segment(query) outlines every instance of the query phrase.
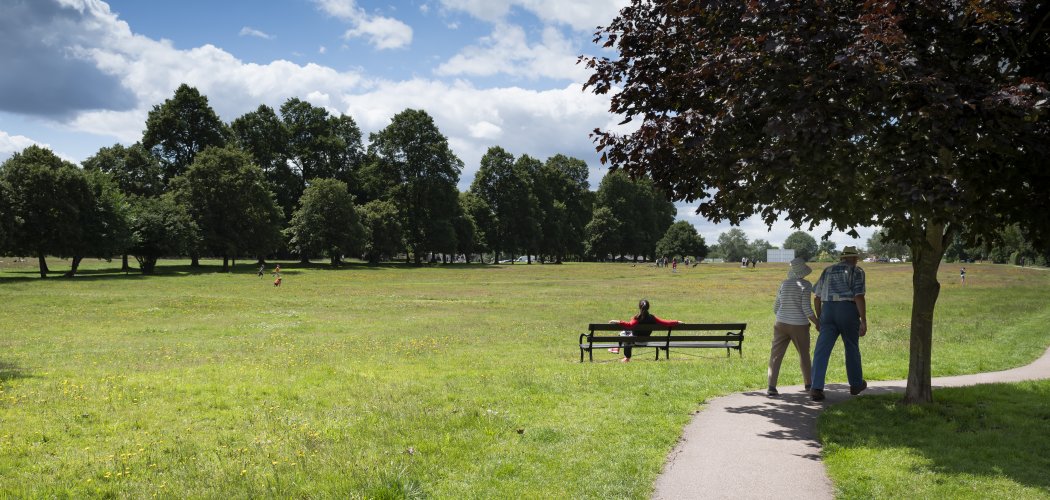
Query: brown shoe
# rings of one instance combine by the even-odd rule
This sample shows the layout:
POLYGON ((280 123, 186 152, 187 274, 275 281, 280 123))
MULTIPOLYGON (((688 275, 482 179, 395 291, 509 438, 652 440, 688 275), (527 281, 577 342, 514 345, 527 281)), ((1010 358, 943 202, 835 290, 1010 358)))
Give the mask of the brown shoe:
POLYGON ((815 389, 810 391, 810 395, 811 393, 811 399, 814 401, 822 401, 825 399, 825 395, 823 390, 815 389))

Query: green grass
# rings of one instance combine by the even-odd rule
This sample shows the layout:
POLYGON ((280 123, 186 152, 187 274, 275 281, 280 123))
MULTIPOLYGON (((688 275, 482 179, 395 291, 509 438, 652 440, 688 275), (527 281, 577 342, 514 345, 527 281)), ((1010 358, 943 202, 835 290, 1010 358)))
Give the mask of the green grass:
MULTIPOLYGON (((684 425, 705 400, 722 394, 764 387, 776 288, 786 269, 769 264, 745 271, 734 264, 698 266, 673 274, 643 265, 605 264, 404 267, 351 265, 339 270, 283 264, 284 286, 276 290, 247 263, 231 274, 217 274, 214 261, 199 273, 178 262, 162 262, 159 276, 123 275, 114 264, 89 260, 78 278, 37 280, 33 263, 0 265, 0 437, 0 496, 238 497, 645 498, 684 425), (658 316, 692 322, 748 322, 743 358, 714 350, 674 354, 670 361, 652 362, 652 350, 641 350, 632 364, 620 364, 612 354, 596 353, 596 363, 578 363, 577 338, 587 323, 631 316, 640 297, 649 297, 658 316)), ((971 265, 965 289, 945 265, 935 330, 934 376, 1002 369, 1028 363, 1050 345, 1050 273, 1003 266, 971 265)), ((861 342, 868 379, 901 379, 907 375, 910 265, 868 265, 870 334, 861 342)), ((781 373, 781 385, 801 383, 790 358, 781 373)), ((845 381, 842 363, 832 363, 828 381, 845 381)), ((63 261, 51 260, 52 269, 62 271, 63 261)))
POLYGON ((900 396, 881 396, 858 398, 831 407, 821 416, 820 427, 826 465, 836 485, 837 496, 844 498, 1010 498, 1050 498, 1050 431, 1050 380, 1015 384, 999 384, 937 390, 934 404, 905 406, 898 404, 900 396))

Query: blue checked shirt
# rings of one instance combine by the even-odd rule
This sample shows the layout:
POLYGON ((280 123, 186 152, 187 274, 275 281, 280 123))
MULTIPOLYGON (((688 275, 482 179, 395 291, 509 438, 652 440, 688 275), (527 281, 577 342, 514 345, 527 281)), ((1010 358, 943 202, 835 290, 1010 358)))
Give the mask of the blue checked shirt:
POLYGON ((865 294, 865 272, 859 267, 850 265, 843 261, 825 268, 814 288, 814 293, 824 302, 851 300, 856 296, 865 294))

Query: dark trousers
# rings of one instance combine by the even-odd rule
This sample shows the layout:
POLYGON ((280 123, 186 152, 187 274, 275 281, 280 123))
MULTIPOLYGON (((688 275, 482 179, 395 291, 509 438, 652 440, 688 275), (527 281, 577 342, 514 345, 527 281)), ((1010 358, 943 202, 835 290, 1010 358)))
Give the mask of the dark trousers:
MULTIPOLYGON (((636 331, 632 336, 639 337, 647 337, 651 336, 652 331, 636 331)), ((631 358, 632 354, 632 347, 623 347, 622 350, 625 358, 631 358)))

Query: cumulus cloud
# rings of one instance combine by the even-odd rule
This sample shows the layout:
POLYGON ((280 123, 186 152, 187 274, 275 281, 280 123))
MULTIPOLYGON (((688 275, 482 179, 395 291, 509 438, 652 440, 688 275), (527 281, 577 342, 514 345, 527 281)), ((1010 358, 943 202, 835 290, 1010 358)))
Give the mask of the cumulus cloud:
MULTIPOLYGON (((4 61, 4 67, 0 74, 0 111, 6 111, 55 118, 65 118, 83 110, 100 109, 130 109, 136 105, 135 95, 122 83, 118 75, 98 67, 84 52, 84 48, 95 36, 92 32, 93 26, 82 24, 84 10, 88 7, 78 2, 61 3, 36 1, 32 2, 5 2, 4 13, 0 18, 0 60, 4 61)), ((108 7, 103 4, 90 7, 108 12, 108 7)))
POLYGON ((607 98, 583 92, 578 84, 542 91, 517 88, 480 89, 467 82, 459 81, 450 84, 434 80, 414 79, 400 82, 382 82, 371 92, 343 95, 344 112, 354 117, 364 130, 377 131, 386 126, 395 114, 407 108, 423 109, 433 116, 437 125, 448 138, 450 145, 465 164, 460 188, 465 189, 472 180, 482 156, 489 147, 499 144, 516 156, 525 154, 542 159, 560 153, 584 159, 595 168, 592 182, 596 182, 604 170, 597 165, 596 156, 587 133, 595 127, 607 127, 610 123, 607 98))
POLYGON ((500 23, 495 26, 491 35, 481 38, 478 44, 464 49, 436 69, 438 75, 448 75, 489 76, 503 74, 530 79, 543 78, 561 79, 578 82, 584 81, 588 76, 587 69, 576 63, 580 48, 555 28, 549 26, 543 30, 541 42, 530 45, 524 29, 520 26, 500 23))
POLYGON ((11 157, 15 153, 20 152, 26 148, 35 144, 44 147, 50 147, 49 145, 40 143, 28 137, 20 135, 11 135, 4 131, 0 130, 0 163, 11 157))
POLYGON ((352 26, 344 33, 344 38, 365 38, 374 47, 381 50, 404 48, 412 43, 413 31, 411 27, 399 20, 392 18, 370 14, 356 5, 356 0, 315 0, 319 8, 327 14, 347 22, 352 26))
POLYGON ((608 25, 621 9, 629 5, 629 0, 576 0, 569 2, 562 0, 440 0, 444 9, 465 12, 476 18, 490 22, 500 22, 505 20, 515 8, 531 13, 545 23, 568 26, 577 31, 592 31, 595 27, 608 25))
POLYGON ((246 26, 239 31, 239 36, 251 36, 255 37, 269 40, 274 39, 274 36, 268 34, 262 31, 246 26))

